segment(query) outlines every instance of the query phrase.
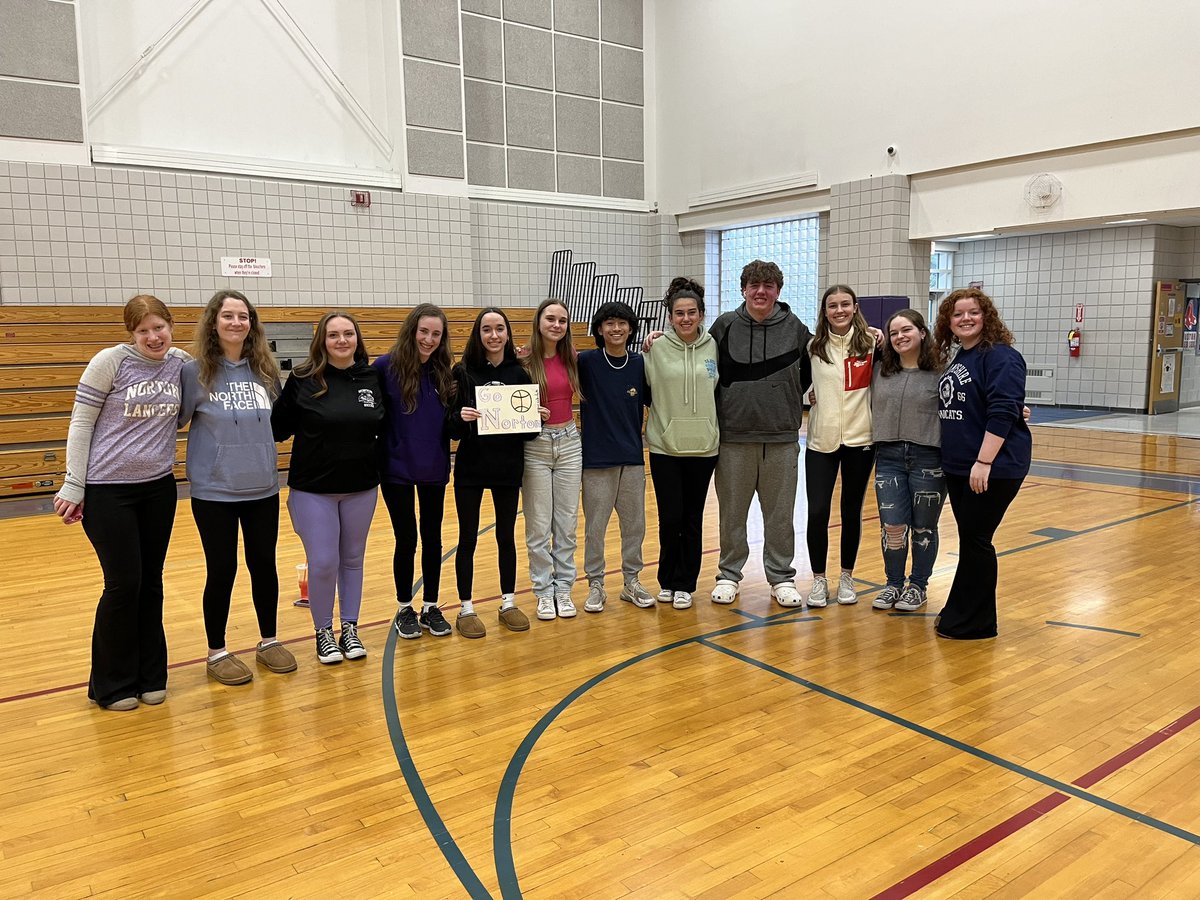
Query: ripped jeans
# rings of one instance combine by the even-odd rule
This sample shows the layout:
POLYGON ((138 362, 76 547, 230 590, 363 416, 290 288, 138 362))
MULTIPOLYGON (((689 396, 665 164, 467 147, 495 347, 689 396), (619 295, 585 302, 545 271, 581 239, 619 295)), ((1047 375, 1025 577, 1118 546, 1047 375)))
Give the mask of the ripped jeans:
POLYGON ((908 442, 881 442, 876 445, 875 485, 881 528, 881 538, 887 584, 899 588, 903 587, 909 544, 912 548, 912 570, 908 582, 926 590, 936 559, 939 545, 938 522, 947 493, 939 448, 908 442), (897 526, 904 528, 902 533, 896 533, 897 526), (890 525, 894 534, 887 533, 890 525))

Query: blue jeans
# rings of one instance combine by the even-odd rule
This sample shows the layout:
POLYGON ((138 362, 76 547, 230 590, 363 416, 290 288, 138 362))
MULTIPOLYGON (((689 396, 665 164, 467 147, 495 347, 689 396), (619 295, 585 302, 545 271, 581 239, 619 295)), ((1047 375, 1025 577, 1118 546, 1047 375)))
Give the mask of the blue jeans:
POLYGON ((575 557, 582 472, 582 447, 580 435, 573 422, 544 427, 539 435, 525 444, 525 465, 522 489, 530 578, 535 597, 569 595, 576 576, 575 557))
POLYGON ((939 545, 938 523, 947 492, 939 448, 908 442, 883 442, 877 444, 875 485, 880 520, 884 566, 888 585, 902 589, 911 534, 912 558, 911 584, 926 590, 936 559, 939 545), (904 526, 903 535, 888 537, 887 526, 904 526))

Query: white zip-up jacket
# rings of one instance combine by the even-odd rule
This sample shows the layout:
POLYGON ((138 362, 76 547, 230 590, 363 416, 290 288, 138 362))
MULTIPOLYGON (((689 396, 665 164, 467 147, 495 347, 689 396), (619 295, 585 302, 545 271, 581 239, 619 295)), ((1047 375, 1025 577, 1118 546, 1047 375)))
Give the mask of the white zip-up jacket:
POLYGON ((806 447, 818 452, 831 453, 841 446, 862 447, 872 444, 871 392, 870 387, 873 361, 872 354, 856 358, 848 357, 852 331, 843 336, 831 333, 826 348, 829 364, 816 355, 811 356, 812 376, 816 402, 810 411, 806 447))

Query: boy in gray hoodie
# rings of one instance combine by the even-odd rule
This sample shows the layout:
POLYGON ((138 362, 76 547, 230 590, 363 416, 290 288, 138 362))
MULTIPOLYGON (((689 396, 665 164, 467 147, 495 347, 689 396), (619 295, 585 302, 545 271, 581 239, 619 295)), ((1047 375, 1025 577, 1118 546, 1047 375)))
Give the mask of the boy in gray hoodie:
POLYGON ((715 603, 730 604, 736 599, 748 556, 747 517, 752 498, 758 494, 764 522, 763 567, 774 598, 785 607, 801 606, 802 598, 795 586, 793 514, 797 484, 798 432, 803 419, 802 390, 811 380, 807 347, 812 333, 779 298, 784 276, 777 264, 756 259, 745 266, 740 280, 744 304, 718 317, 710 331, 719 349, 717 407, 720 428, 720 452, 715 475, 720 511, 720 553, 717 582, 711 596, 715 603))

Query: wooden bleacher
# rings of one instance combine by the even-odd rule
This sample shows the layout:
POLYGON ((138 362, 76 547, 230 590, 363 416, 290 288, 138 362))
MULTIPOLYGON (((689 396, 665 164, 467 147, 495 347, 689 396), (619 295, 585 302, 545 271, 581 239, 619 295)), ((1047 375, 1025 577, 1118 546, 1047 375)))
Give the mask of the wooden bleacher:
MULTIPOLYGON (((120 306, 12 306, 0 306, 0 498, 56 493, 65 476, 65 443, 75 389, 86 363, 101 349, 129 340, 121 322, 120 306)), ((358 319, 366 347, 373 358, 388 351, 411 307, 347 309, 358 319)), ((287 307, 257 309, 271 339, 273 325, 316 324, 324 309, 287 307)), ((445 308, 449 324, 449 344, 455 359, 461 354, 479 307, 445 308)), ((189 348, 202 307, 173 307, 175 346, 189 348)), ((532 309, 509 314, 517 345, 530 341, 532 309)), ((186 440, 182 435, 177 443, 175 475, 183 481, 186 440)), ((583 322, 572 326, 576 345, 582 349, 592 345, 583 322)), ((280 469, 287 467, 291 442, 280 445, 280 469)))

